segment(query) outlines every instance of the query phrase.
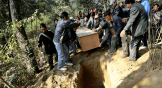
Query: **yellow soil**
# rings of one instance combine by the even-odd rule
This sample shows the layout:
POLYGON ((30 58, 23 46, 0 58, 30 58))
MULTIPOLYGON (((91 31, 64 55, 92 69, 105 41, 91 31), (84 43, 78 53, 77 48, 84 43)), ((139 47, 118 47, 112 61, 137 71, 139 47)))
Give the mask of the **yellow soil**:
POLYGON ((122 54, 122 50, 120 47, 117 52, 112 55, 110 55, 107 51, 108 47, 103 50, 92 50, 87 52, 83 52, 79 51, 79 54, 75 56, 71 55, 72 61, 73 59, 74 66, 70 67, 68 67, 68 71, 64 72, 60 71, 57 70, 57 66, 50 72, 47 71, 42 73, 38 74, 37 79, 33 80, 28 88, 162 88, 162 72, 156 65, 156 69, 152 71, 147 69, 152 69, 151 65, 150 67, 149 54, 148 49, 139 51, 141 57, 135 62, 132 62, 128 61, 129 57, 124 59, 121 59, 122 54))

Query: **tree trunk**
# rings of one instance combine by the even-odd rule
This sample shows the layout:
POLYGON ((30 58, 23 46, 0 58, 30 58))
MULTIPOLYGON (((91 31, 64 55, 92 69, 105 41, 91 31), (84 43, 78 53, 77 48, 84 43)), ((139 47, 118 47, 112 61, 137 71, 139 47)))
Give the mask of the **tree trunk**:
POLYGON ((31 72, 32 70, 31 66, 32 67, 36 67, 35 68, 37 72, 39 70, 37 66, 36 60, 34 59, 36 59, 32 48, 31 48, 26 34, 25 30, 23 26, 19 27, 21 25, 17 24, 16 23, 16 19, 20 16, 17 16, 17 14, 15 6, 14 0, 10 0, 10 8, 12 20, 13 25, 17 26, 16 27, 16 30, 15 28, 14 32, 17 38, 18 42, 19 45, 22 52, 23 58, 24 58, 23 61, 24 61, 27 68, 28 72, 31 72))
POLYGON ((10 23, 11 21, 11 16, 10 9, 10 5, 9 0, 8 1, 8 6, 9 18, 10 23))

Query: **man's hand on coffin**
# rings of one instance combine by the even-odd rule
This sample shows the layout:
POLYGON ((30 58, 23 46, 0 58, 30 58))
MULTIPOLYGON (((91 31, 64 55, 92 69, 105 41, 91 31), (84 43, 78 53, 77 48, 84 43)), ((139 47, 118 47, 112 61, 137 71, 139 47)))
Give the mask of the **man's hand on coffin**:
POLYGON ((123 18, 122 21, 122 22, 126 23, 125 22, 129 20, 127 18, 123 18))
POLYGON ((114 35, 114 38, 117 38, 119 36, 114 35))
POLYGON ((97 32, 97 29, 94 29, 93 32, 97 32))

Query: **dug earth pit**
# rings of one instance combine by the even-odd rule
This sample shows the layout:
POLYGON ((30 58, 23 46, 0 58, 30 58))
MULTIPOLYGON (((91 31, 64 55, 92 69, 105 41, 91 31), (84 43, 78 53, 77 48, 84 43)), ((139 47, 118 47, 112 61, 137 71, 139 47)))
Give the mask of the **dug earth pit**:
POLYGON ((99 51, 94 50, 86 52, 81 52, 77 55, 75 56, 71 56, 74 64, 74 66, 70 67, 66 66, 69 70, 65 72, 59 71, 57 70, 57 66, 50 72, 43 75, 34 84, 27 88, 77 88, 142 88, 160 88, 161 85, 162 87, 162 77, 161 70, 157 70, 153 71, 148 70, 149 58, 149 52, 146 48, 146 50, 141 50, 139 51, 140 55, 140 57, 136 62, 132 62, 128 61, 129 57, 124 59, 119 58, 121 57, 123 53, 121 48, 119 48, 117 52, 112 55, 107 52, 108 47, 106 49, 99 51))

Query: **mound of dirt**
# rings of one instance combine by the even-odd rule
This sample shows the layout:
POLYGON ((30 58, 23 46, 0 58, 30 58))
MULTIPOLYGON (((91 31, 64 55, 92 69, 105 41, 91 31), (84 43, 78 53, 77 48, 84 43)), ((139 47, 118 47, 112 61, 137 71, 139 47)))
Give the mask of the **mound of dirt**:
POLYGON ((107 52, 108 48, 108 47, 103 50, 93 50, 86 52, 79 52, 79 54, 75 56, 71 56, 72 60, 73 60, 74 66, 70 67, 66 66, 64 66, 68 68, 68 71, 63 72, 57 70, 57 66, 50 72, 46 71, 48 72, 41 73, 36 77, 37 79, 36 80, 31 82, 30 86, 27 87, 30 88, 161 88, 162 86, 162 75, 161 73, 162 71, 157 69, 153 71, 147 70, 150 69, 149 53, 148 49, 139 51, 140 55, 140 57, 136 62, 132 62, 128 61, 129 57, 124 59, 119 58, 121 57, 123 53, 121 48, 119 48, 117 52, 112 55, 107 52))

